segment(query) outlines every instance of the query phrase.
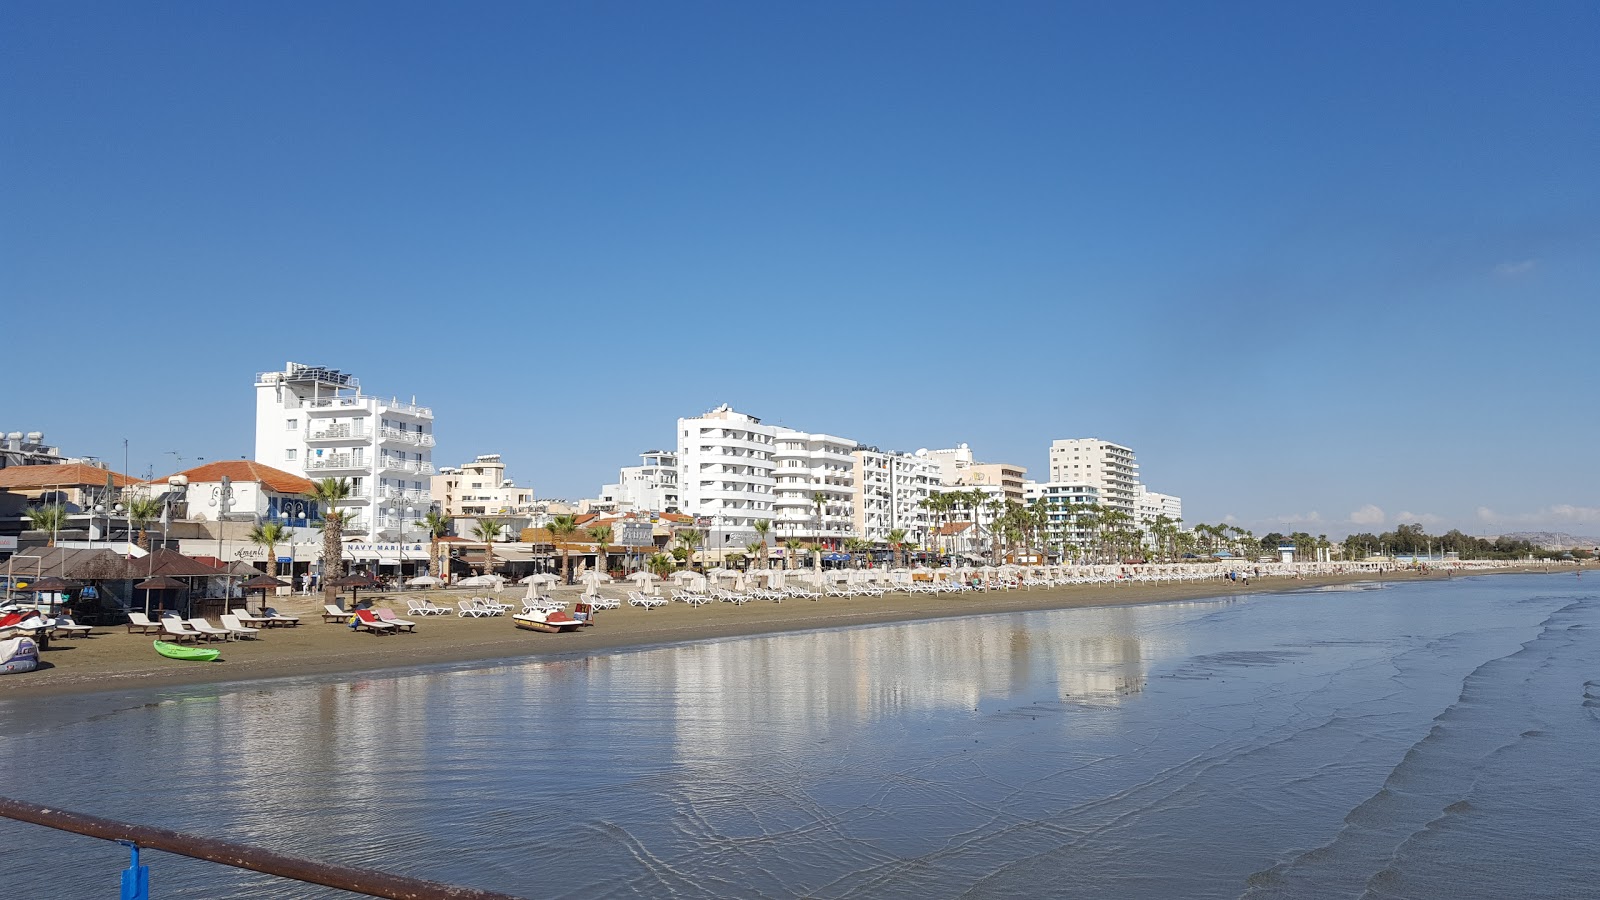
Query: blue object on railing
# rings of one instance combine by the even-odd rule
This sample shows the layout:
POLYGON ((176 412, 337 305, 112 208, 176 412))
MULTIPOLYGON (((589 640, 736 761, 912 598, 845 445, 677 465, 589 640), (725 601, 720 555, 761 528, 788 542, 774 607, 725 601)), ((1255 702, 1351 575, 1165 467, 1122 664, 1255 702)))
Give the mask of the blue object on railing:
POLYGON ((121 891, 119 900, 149 900, 149 867, 140 864, 138 845, 128 841, 117 842, 129 848, 131 853, 130 866, 121 872, 121 891))

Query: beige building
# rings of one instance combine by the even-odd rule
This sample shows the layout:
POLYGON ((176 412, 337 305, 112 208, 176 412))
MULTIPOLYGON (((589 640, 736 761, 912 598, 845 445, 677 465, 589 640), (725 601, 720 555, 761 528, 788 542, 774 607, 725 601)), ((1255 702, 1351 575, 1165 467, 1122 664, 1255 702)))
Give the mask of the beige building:
POLYGON ((1099 502, 1106 507, 1119 510, 1131 516, 1136 515, 1136 503, 1139 486, 1139 467, 1132 449, 1097 438, 1055 440, 1049 450, 1049 482, 1091 484, 1099 489, 1099 502))
POLYGON ((506 466, 499 454, 485 454, 458 468, 444 467, 431 481, 432 499, 438 503, 443 513, 454 517, 533 515, 534 511, 534 493, 532 488, 516 486, 506 475, 506 466))

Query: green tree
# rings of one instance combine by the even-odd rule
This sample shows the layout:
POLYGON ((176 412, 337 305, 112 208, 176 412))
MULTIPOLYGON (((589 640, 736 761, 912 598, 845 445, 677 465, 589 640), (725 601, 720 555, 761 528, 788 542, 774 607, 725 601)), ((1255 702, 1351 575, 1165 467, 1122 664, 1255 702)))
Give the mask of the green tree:
POLYGON ((163 504, 155 498, 146 496, 138 496, 128 500, 126 504, 127 515, 131 526, 139 529, 138 546, 145 550, 149 549, 148 527, 160 518, 163 511, 163 504))
POLYGON ((286 542, 292 532, 280 523, 266 522, 255 525, 248 536, 252 543, 266 548, 267 569, 266 574, 270 577, 278 577, 278 564, 276 546, 280 543, 286 542))
POLYGON ((758 557, 761 561, 762 568, 770 567, 770 559, 766 549, 767 541, 771 528, 771 521, 765 519, 755 520, 752 526, 757 534, 761 545, 758 557))
POLYGON ((684 528, 678 530, 674 535, 674 540, 684 551, 685 566, 692 567, 695 551, 704 542, 706 534, 697 528, 684 528))
POLYGON ((673 572, 677 565, 677 561, 670 555, 658 552, 652 554, 647 558, 646 565, 649 571, 661 578, 665 578, 673 572))
POLYGON ((827 500, 826 495, 819 491, 813 493, 811 497, 811 501, 815 508, 816 512, 816 529, 815 533, 820 541, 823 531, 823 507, 827 500))
POLYGON ((597 571, 604 573, 608 572, 607 559, 607 550, 614 536, 613 529, 609 526, 598 526, 589 530, 590 539, 597 545, 597 571))
POLYGON ((50 533, 48 545, 53 548, 56 544, 57 534, 66 525, 68 517, 65 508, 59 504, 53 504, 46 506, 28 508, 25 512, 30 524, 30 530, 50 533))
MULTIPOLYGON (((578 529, 575 515, 559 515, 552 518, 547 527, 551 534, 553 548, 559 547, 562 542, 570 543, 578 529)), ((564 584, 571 584, 570 557, 570 546, 559 548, 562 555, 562 579, 564 584)))
POLYGON ((337 504, 350 498, 352 491, 350 483, 347 479, 330 477, 313 482, 313 491, 306 496, 317 503, 322 515, 323 548, 322 553, 322 581, 326 603, 334 604, 339 589, 333 582, 344 576, 343 558, 343 530, 346 520, 347 512, 337 509, 337 504))
POLYGON ((440 559, 441 539, 449 533, 453 519, 437 510, 430 510, 419 522, 430 538, 430 564, 436 577, 448 578, 447 568, 440 559))
POLYGON ((754 568, 754 562, 759 559, 765 559, 766 553, 766 543, 762 540, 749 543, 744 547, 752 564, 750 568, 754 568))
POLYGON ((798 568, 798 557, 800 552, 805 546, 801 541, 791 538, 783 542, 786 551, 785 556, 785 569, 793 569, 798 568))
POLYGON ((908 535, 906 529, 899 528, 890 531, 887 536, 887 541, 893 554, 893 566, 899 568, 905 566, 903 557, 907 542, 908 535))
POLYGON ((493 567, 493 552, 492 545, 504 531, 504 523, 498 520, 486 518, 479 518, 473 526, 471 532, 473 537, 484 545, 483 556, 483 562, 480 568, 480 575, 487 575, 493 567))

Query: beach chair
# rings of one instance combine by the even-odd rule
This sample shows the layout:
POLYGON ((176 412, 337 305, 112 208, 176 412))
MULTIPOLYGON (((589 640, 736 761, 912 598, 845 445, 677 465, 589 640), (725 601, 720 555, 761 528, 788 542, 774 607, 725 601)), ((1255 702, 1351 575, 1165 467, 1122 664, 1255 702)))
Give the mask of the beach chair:
POLYGON ((254 616, 244 609, 232 609, 231 613, 243 626, 250 627, 266 627, 268 623, 266 618, 254 616))
POLYGON ((394 633, 398 630, 396 625, 381 621, 370 609, 354 610, 352 623, 355 631, 366 630, 376 634, 387 634, 394 633))
POLYGON ((260 632, 258 628, 244 626, 236 615, 230 614, 224 614, 219 617, 222 625, 235 639, 248 637, 253 638, 260 632))
POLYGON ((472 599, 473 604, 487 616, 503 616, 511 607, 507 604, 503 604, 492 600, 486 597, 481 597, 472 599))
POLYGON ((352 614, 350 611, 340 609, 336 606, 332 604, 324 604, 324 611, 321 615, 325 623, 343 623, 348 621, 352 614))
POLYGON ((70 616, 63 615, 56 618, 55 633, 63 638, 70 637, 88 637, 92 630, 92 626, 82 625, 77 624, 70 616))
POLYGON ((163 617, 160 623, 160 629, 163 637, 171 638, 176 643, 187 641, 198 643, 202 635, 199 631, 187 627, 181 619, 176 617, 163 617))
POLYGON ((481 617, 489 615, 489 612, 476 604, 474 600, 470 599, 457 600, 458 611, 458 617, 481 617))
POLYGON ((444 615, 451 611, 445 607, 434 605, 431 601, 411 599, 408 603, 408 615, 427 616, 444 615))
POLYGON ((299 617, 283 615, 273 608, 268 608, 265 610, 266 616, 266 623, 272 627, 294 627, 301 623, 299 617))
POLYGON ((377 618, 381 621, 392 625, 401 630, 414 632, 418 623, 397 616, 390 608, 377 608, 376 613, 377 618))
POLYGON ((200 617, 194 617, 187 620, 188 626, 200 634, 203 639, 209 641, 214 641, 218 640, 225 641, 230 638, 230 632, 226 629, 220 629, 212 626, 208 620, 200 617))
POLYGON ((128 612, 129 620, 127 624, 128 633, 141 633, 160 632, 160 623, 151 621, 145 613, 134 611, 128 612))

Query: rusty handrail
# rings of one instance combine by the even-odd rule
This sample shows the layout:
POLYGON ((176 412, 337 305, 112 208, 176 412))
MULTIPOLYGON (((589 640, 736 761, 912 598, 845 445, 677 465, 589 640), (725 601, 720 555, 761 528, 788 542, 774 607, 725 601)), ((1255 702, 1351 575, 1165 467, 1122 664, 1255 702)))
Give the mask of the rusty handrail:
POLYGON ((0 797, 0 816, 106 840, 127 842, 142 848, 158 850, 235 867, 392 900, 523 900, 511 895, 404 877, 369 869, 331 864, 237 843, 168 830, 95 817, 38 804, 0 797))

